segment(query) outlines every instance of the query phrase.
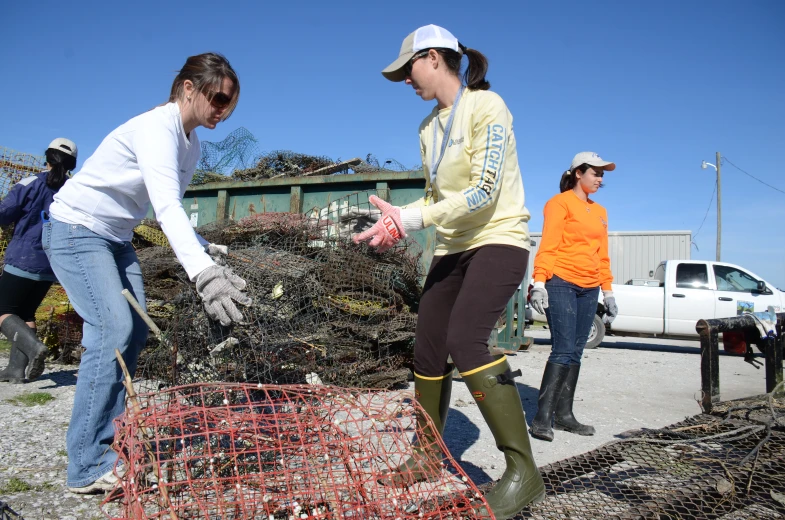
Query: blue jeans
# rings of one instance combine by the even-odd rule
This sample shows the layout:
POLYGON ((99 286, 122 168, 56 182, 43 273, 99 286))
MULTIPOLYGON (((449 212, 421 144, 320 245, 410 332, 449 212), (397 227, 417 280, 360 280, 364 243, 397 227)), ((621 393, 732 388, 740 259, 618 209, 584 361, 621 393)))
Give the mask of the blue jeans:
POLYGON ((552 338, 552 350, 548 362, 566 365, 580 365, 582 356, 598 305, 599 287, 589 288, 584 288, 554 276, 544 284, 548 294, 548 307, 545 311, 552 338))
POLYGON ((128 242, 116 242, 96 234, 83 226, 68 224, 52 219, 43 223, 42 243, 53 270, 77 313, 84 319, 82 344, 86 349, 82 356, 78 374, 72 414, 66 438, 68 458, 67 486, 80 487, 90 484, 112 469, 119 456, 110 448, 114 437, 113 420, 124 411, 125 395, 122 372, 115 356, 115 349, 119 349, 131 374, 135 371, 138 356, 145 344, 148 330, 142 319, 134 312, 121 292, 124 288, 129 290, 144 308, 145 300, 141 269, 132 245, 128 242))

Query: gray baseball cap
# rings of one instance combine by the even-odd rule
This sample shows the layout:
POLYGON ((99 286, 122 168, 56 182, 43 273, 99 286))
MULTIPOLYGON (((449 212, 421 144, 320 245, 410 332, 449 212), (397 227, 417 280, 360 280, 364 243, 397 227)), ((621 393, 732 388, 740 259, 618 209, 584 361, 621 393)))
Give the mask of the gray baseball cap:
POLYGON ((398 58, 382 71, 383 76, 389 80, 395 82, 400 82, 405 80, 404 67, 414 55, 421 50, 433 48, 444 48, 451 49, 457 52, 461 52, 457 38, 444 28, 431 24, 419 28, 407 36, 403 41, 398 58))

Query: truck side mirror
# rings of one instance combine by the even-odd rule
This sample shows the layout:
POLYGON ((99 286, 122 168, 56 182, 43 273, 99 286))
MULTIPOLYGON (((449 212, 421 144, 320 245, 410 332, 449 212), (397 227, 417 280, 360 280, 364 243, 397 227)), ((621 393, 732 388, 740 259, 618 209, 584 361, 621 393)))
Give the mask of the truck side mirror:
POLYGON ((757 291, 764 294, 768 292, 768 289, 765 282, 761 280, 757 280, 757 291))

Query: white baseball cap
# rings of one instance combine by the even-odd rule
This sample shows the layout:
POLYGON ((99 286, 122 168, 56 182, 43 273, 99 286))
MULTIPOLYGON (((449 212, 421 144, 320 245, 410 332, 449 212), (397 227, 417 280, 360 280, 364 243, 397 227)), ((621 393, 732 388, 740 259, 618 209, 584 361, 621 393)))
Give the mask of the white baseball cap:
POLYGON ((77 159, 77 148, 76 144, 72 141, 66 138, 57 138, 49 144, 48 149, 53 149, 61 151, 77 159))
POLYGON ((414 55, 421 50, 433 48, 446 48, 461 53, 460 47, 457 38, 447 30, 441 27, 431 24, 419 28, 407 36, 403 41, 398 58, 382 71, 383 76, 389 80, 395 82, 400 82, 405 80, 404 67, 414 55))
POLYGON ((570 172, 583 164, 587 164, 591 166, 599 167, 606 171, 611 171, 615 169, 616 165, 612 162, 604 161, 596 152, 580 152, 574 156, 570 168, 570 172))

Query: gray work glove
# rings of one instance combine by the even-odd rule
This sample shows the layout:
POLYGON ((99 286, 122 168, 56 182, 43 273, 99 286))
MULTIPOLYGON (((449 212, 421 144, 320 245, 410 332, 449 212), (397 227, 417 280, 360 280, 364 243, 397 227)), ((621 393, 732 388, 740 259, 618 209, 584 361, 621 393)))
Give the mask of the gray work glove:
POLYGON ((375 208, 371 209, 361 208, 353 206, 343 210, 338 223, 339 235, 343 238, 350 238, 352 235, 363 232, 371 228, 382 216, 381 211, 375 208))
POLYGON ((252 304, 252 299, 241 291, 245 289, 247 283, 242 278, 232 272, 231 268, 224 266, 214 265, 197 274, 196 285, 197 291, 203 301, 205 311, 210 318, 218 321, 224 326, 228 326, 233 322, 240 322, 244 319, 242 314, 235 305, 233 300, 245 306, 252 304))
POLYGON ((609 325, 618 314, 618 308, 613 295, 612 291, 604 291, 604 304, 606 311, 607 321, 609 325))
POLYGON ((529 303, 534 310, 540 314, 545 315, 545 309, 549 307, 547 290, 545 289, 544 282, 535 282, 530 294, 529 303))
POLYGON ((209 243, 204 247, 205 251, 217 265, 223 266, 227 265, 225 257, 228 255, 228 246, 209 243))

